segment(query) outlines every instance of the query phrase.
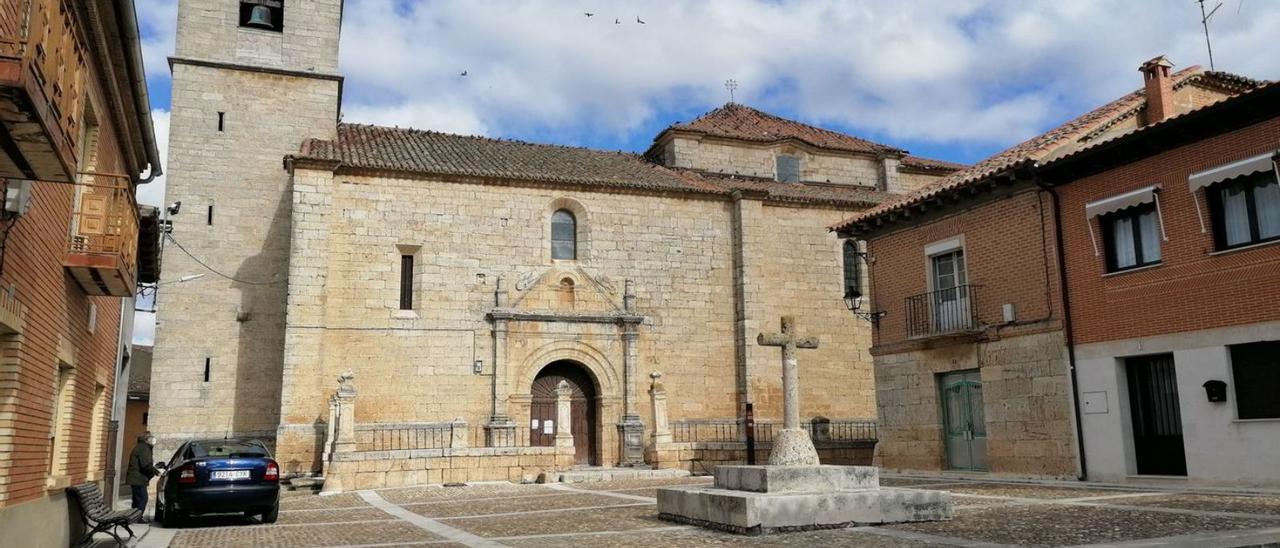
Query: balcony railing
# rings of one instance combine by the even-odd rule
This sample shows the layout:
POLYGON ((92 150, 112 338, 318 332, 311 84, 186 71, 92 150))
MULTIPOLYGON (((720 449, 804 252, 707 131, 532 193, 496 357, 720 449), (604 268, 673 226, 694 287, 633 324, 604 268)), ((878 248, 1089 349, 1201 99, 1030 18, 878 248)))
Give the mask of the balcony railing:
POLYGON ((96 183, 76 185, 77 193, 64 265, 87 293, 94 295, 133 296, 136 286, 136 261, 139 224, 137 208, 131 190, 128 176, 83 173, 84 179, 96 183))
POLYGON ((908 338, 923 338, 976 332, 982 330, 976 312, 979 286, 969 285, 961 285, 954 287, 908 297, 904 300, 908 338))
POLYGON ((10 162, 0 162, 0 177, 66 182, 74 181, 80 150, 79 139, 84 118, 87 74, 87 57, 84 34, 77 23, 72 0, 4 0, 0 5, 0 107, 2 128, 17 145, 10 153, 10 162))

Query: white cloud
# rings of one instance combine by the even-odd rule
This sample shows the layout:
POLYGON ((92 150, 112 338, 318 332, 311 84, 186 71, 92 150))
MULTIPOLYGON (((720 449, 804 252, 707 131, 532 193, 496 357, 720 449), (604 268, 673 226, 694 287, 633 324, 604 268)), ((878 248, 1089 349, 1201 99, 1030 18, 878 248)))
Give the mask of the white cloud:
POLYGON ((135 0, 135 8, 139 25, 142 35, 142 47, 147 78, 168 78, 169 72, 167 57, 173 53, 176 30, 177 8, 177 0, 135 0))
MULTIPOLYGON (((342 42, 342 69, 348 80, 347 119, 501 135, 522 130, 564 136, 634 132, 660 111, 707 107, 724 101, 723 80, 737 78, 743 103, 796 112, 802 117, 902 139, 939 143, 1010 144, 1089 107, 1139 87, 1137 65, 1164 52, 1184 67, 1206 59, 1197 7, 1154 0, 1120 3, 1098 0, 1062 2, 954 1, 885 2, 708 0, 639 5, 621 2, 478 2, 471 0, 416 1, 356 0, 348 2, 342 42)), ((1213 22, 1219 68, 1265 78, 1280 76, 1280 57, 1257 54, 1274 48, 1274 29, 1280 27, 1280 5, 1255 2, 1225 7, 1213 22)))

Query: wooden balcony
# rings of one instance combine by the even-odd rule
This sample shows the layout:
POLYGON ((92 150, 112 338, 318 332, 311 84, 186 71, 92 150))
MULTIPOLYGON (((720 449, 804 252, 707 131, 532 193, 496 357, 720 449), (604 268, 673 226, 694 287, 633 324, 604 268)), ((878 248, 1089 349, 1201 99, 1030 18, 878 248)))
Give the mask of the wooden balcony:
POLYGON ((139 228, 138 208, 134 200, 128 175, 84 174, 86 179, 92 179, 96 184, 78 184, 67 252, 62 264, 87 294, 108 296, 127 297, 134 295, 137 281, 137 252, 139 228))
POLYGON ((85 36, 71 13, 73 0, 3 0, 0 4, 0 177, 72 183, 75 179, 86 92, 86 65, 85 36))

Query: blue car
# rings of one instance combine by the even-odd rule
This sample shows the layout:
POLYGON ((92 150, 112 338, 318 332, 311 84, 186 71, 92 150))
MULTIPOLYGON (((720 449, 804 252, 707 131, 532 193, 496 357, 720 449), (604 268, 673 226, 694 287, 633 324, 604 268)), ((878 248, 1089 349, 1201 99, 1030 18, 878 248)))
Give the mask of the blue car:
POLYGON ((263 443, 256 440, 233 439, 192 440, 179 447, 169 463, 157 463, 157 467, 163 469, 158 483, 155 516, 156 521, 166 525, 173 525, 192 515, 209 514, 242 513, 245 517, 260 516, 264 523, 273 523, 277 520, 279 507, 279 466, 263 443))

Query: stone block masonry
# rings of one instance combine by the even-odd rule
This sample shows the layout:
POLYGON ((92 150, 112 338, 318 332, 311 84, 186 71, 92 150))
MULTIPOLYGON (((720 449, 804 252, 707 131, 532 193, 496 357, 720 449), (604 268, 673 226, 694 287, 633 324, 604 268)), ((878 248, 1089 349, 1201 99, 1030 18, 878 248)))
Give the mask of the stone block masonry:
POLYGON ((172 217, 174 239, 216 274, 173 245, 166 246, 165 271, 168 280, 204 273, 197 281, 165 284, 159 294, 149 428, 158 435, 157 455, 165 454, 186 438, 205 436, 244 435, 274 441, 279 421, 282 371, 292 203, 289 178, 282 165, 283 156, 297 151, 303 139, 332 137, 337 119, 340 79, 335 75, 341 0, 285 1, 286 31, 277 33, 238 27, 238 3, 183 0, 179 6, 177 53, 172 62, 173 86, 166 202, 183 202, 182 212, 172 217))

